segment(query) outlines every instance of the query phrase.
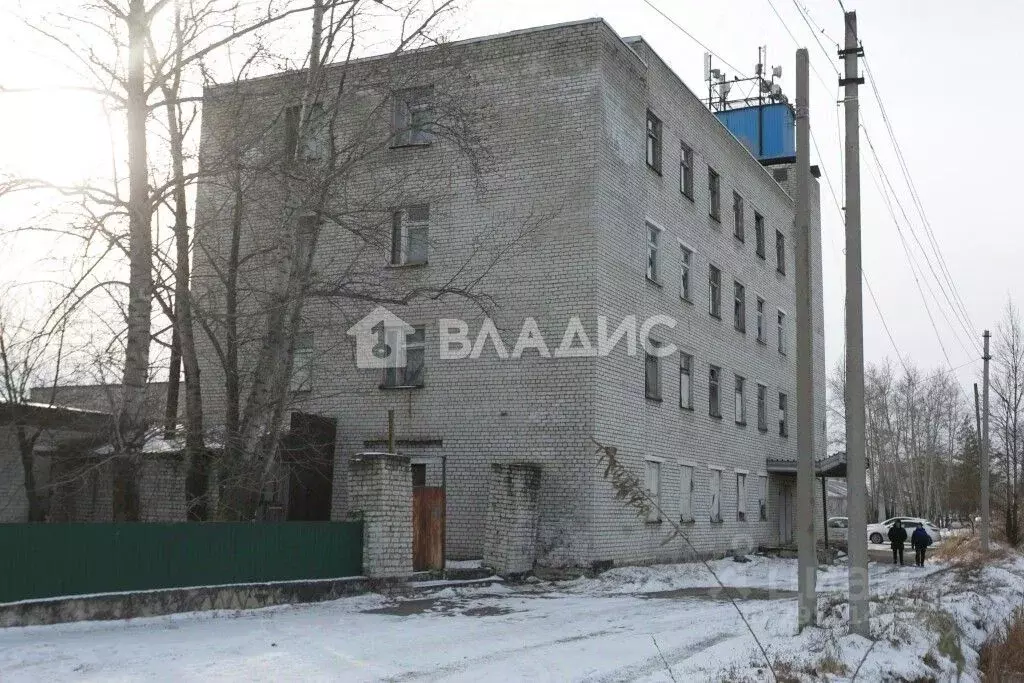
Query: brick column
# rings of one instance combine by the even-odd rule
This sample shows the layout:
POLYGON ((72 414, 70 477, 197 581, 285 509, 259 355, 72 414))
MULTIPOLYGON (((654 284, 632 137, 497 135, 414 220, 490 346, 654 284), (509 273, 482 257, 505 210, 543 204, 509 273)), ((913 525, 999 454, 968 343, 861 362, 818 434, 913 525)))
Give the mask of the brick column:
POLYGON ((348 496, 349 516, 363 519, 363 574, 372 577, 387 577, 412 574, 412 493, 410 459, 406 456, 384 453, 363 453, 349 457, 348 496))
POLYGON ((492 463, 485 533, 483 564, 503 575, 528 573, 533 570, 535 560, 538 528, 538 502, 542 467, 533 463, 518 462, 509 464, 492 463))

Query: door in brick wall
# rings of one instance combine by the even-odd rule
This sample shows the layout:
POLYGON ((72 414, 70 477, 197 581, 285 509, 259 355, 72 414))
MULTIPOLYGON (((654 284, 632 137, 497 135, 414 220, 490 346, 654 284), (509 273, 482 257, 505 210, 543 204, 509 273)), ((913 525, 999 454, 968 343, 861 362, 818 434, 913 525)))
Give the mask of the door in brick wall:
POLYGON ((779 545, 788 545, 793 543, 794 511, 794 505, 793 486, 787 482, 781 484, 779 490, 779 503, 778 507, 779 525, 779 545))
POLYGON ((289 432, 284 441, 281 457, 287 468, 288 480, 287 521, 330 521, 333 481, 333 468, 336 434, 336 421, 331 418, 297 412, 292 414, 289 432))
POLYGON ((445 506, 445 491, 442 487, 413 486, 413 571, 439 570, 444 568, 445 506))

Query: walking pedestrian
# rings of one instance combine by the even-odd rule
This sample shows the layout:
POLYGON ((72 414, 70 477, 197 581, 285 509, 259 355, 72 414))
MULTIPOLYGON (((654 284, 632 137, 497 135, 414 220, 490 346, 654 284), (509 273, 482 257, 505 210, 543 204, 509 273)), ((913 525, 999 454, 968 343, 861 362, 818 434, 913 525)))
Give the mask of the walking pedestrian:
POLYGON ((911 537, 911 544, 915 551, 915 565, 919 567, 923 567, 925 562, 926 549, 932 543, 932 539, 929 533, 925 530, 923 526, 919 526, 914 531, 911 537))
POLYGON ((904 565, 904 544, 907 539, 907 533, 900 520, 896 520, 888 533, 889 538, 893 555, 893 563, 902 566, 904 565))

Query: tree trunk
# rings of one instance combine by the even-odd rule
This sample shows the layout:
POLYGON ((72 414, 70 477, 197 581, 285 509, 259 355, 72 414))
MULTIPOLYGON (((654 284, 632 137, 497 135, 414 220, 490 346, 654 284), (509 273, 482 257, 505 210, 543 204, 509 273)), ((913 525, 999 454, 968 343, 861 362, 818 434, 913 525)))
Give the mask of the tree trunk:
POLYGON ((23 471, 24 483, 24 489, 28 506, 28 522, 45 522, 45 517, 42 497, 37 489, 37 485, 34 470, 34 450, 36 438, 27 435, 24 424, 17 424, 16 433, 23 471))

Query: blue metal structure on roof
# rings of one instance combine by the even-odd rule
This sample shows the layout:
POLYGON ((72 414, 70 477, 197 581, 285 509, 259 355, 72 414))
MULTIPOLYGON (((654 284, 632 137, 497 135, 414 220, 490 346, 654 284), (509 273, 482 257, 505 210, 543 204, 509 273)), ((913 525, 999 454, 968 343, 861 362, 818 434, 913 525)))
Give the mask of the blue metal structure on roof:
POLYGON ((795 159, 795 118, 793 108, 787 103, 770 103, 715 112, 716 117, 742 142, 759 161, 770 163, 795 159))

